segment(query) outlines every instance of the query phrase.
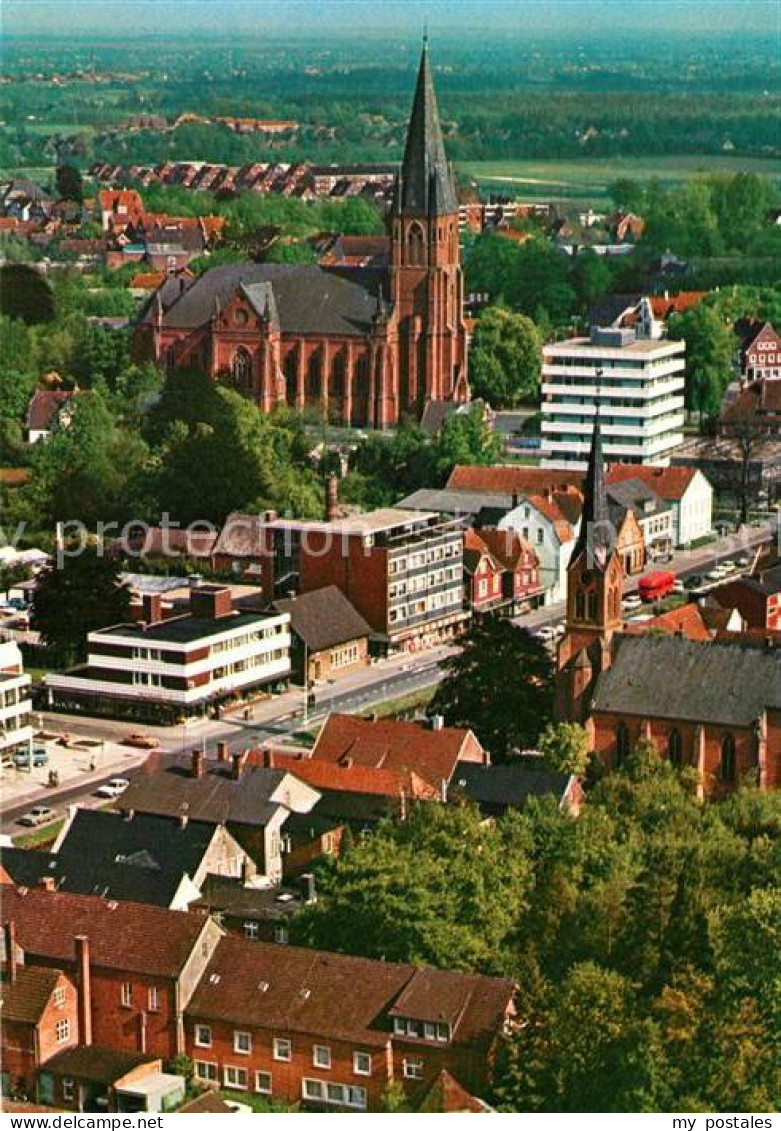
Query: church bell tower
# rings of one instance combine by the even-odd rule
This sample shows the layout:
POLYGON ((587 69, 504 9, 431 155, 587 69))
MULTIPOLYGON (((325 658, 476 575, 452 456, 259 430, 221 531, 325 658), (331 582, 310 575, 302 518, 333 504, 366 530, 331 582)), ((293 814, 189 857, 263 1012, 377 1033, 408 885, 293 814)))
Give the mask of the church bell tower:
POLYGON ((427 402, 434 400, 468 401, 466 330, 462 319, 463 279, 460 264, 458 203, 452 174, 446 157, 430 66, 428 48, 424 42, 401 172, 397 178, 390 220, 391 248, 391 295, 398 319, 400 355, 399 360, 399 398, 401 411, 420 413, 427 402))

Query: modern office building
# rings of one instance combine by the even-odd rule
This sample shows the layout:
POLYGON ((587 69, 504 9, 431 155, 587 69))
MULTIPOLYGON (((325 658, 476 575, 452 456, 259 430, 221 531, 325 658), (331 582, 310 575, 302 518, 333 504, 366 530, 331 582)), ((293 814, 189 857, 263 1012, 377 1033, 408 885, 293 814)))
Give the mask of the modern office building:
POLYGON ((544 346, 542 373, 542 467, 585 468, 598 404, 605 457, 610 463, 668 465, 671 453, 683 442, 684 406, 684 342, 637 337, 635 330, 615 327, 593 327, 590 335, 544 346))

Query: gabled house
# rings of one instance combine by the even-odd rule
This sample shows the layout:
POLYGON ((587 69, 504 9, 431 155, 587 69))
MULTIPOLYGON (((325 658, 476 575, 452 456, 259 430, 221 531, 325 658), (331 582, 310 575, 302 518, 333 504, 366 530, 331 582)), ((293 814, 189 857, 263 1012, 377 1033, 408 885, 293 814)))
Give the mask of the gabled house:
POLYGON ((390 1081, 398 1081, 411 1096, 425 1092, 445 1068, 465 1089, 484 1091, 497 1041, 514 1018, 512 981, 269 944, 226 936, 219 945, 188 1008, 187 1049, 194 1062, 196 1079, 206 1084, 258 1094, 321 1111, 361 1111, 377 1106, 390 1081))
POLYGON ((477 517, 478 524, 484 521, 504 531, 515 531, 532 547, 539 560, 539 580, 545 591, 545 603, 553 603, 564 598, 567 567, 580 529, 582 502, 582 495, 577 487, 550 489, 544 494, 528 494, 518 498, 513 509, 497 519, 491 512, 477 517))
MULTIPOLYGON (((189 764, 169 766, 136 775, 116 804, 123 814, 143 813, 214 826, 224 826, 231 839, 225 841, 225 848, 236 842, 251 860, 258 872, 272 882, 280 882, 283 873, 282 844, 285 824, 293 813, 309 813, 319 799, 319 793, 287 770, 278 770, 248 764, 247 753, 228 754, 227 744, 219 743, 217 762, 205 760, 200 751, 194 752, 189 764)), ((236 869, 233 864, 228 870, 229 874, 236 869)))
POLYGON ((6 883, 1 887, 4 922, 13 924, 17 944, 22 948, 26 967, 60 969, 79 989, 79 1043, 172 1058, 185 1050, 183 1012, 222 933, 218 925, 207 918, 140 904, 50 891, 40 888, 18 888, 6 883))
POLYGON ((617 530, 619 548, 624 556, 624 569, 627 574, 637 573, 644 568, 646 562, 670 553, 673 544, 672 507, 655 492, 646 482, 639 478, 622 480, 606 487, 611 520, 617 530))
POLYGON ((675 547, 683 547, 711 534, 712 525, 713 488, 703 473, 695 467, 628 464, 615 463, 608 466, 606 472, 606 481, 608 489, 628 480, 639 480, 670 506, 672 514, 672 540, 675 547))
POLYGON ((79 395, 79 390, 37 389, 34 393, 28 406, 26 419, 27 441, 30 445, 49 439, 52 433, 58 429, 67 428, 71 423, 75 398, 79 395))
POLYGON ((771 323, 757 318, 742 318, 735 323, 734 331, 738 339, 738 360, 741 376, 747 382, 768 379, 772 380, 781 377, 781 338, 771 323))
POLYGON ((503 582, 504 569, 500 561, 494 555, 479 533, 472 529, 466 529, 464 536, 464 548, 465 602, 474 615, 494 611, 504 603, 503 582))
POLYGON ((306 685, 339 678, 369 664, 369 641, 372 631, 371 627, 337 586, 330 585, 288 598, 275 601, 272 607, 278 612, 290 616, 291 646, 291 663, 294 677, 306 685))

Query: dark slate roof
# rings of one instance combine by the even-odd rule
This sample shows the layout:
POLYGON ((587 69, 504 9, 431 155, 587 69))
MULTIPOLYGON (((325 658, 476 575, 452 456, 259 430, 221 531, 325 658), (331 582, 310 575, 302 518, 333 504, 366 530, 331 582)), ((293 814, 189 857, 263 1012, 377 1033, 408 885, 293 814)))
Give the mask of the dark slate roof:
POLYGON ((55 858, 59 890, 168 907, 172 902, 185 875, 192 879, 201 865, 215 835, 214 823, 191 820, 183 827, 177 819, 138 812, 130 819, 115 811, 78 809, 55 858))
POLYGON ((290 918, 301 909, 302 901, 299 893, 287 891, 283 892, 278 888, 260 888, 247 886, 238 878, 223 876, 212 874, 207 877, 202 887, 202 899, 199 904, 214 912, 219 912, 232 917, 245 917, 259 920, 282 921, 290 918))
POLYGON ((230 762, 224 765, 217 763, 209 766, 200 778, 193 777, 189 766, 173 766, 148 774, 142 772, 136 775, 117 803, 123 810, 177 817, 186 813, 192 821, 203 821, 213 824, 236 823, 264 827, 282 804, 271 800, 286 776, 286 771, 255 766, 245 767, 239 779, 234 781, 230 773, 230 762))
POLYGON ((57 861, 56 855, 45 851, 12 847, 5 847, 0 856, 1 864, 17 886, 22 887, 36 887, 45 875, 56 875, 57 861))
POLYGON ((616 655, 610 668, 599 676, 594 698, 593 711, 690 721, 699 721, 728 726, 748 727, 767 709, 781 709, 781 650, 757 650, 738 643, 695 642, 675 636, 625 635, 619 638, 616 655))
POLYGON ((671 510, 671 506, 646 484, 638 479, 629 479, 607 485, 608 502, 616 504, 624 510, 631 509, 639 519, 662 513, 671 510))
POLYGON ((581 525, 577 541, 572 554, 572 561, 582 554, 587 554, 587 565, 591 568, 595 566, 605 569, 609 558, 612 532, 605 480, 605 464, 602 446, 600 417, 598 409, 595 418, 585 483, 581 525))
POLYGON ((290 614, 292 631, 303 641, 311 652, 318 652, 348 642, 367 637, 372 633, 371 627, 336 586, 331 585, 290 598, 276 601, 274 607, 278 612, 290 614))
POLYGON ((401 508, 406 509, 439 512, 456 516, 473 516, 479 514, 485 508, 495 509, 502 518, 513 508, 513 498, 511 494, 492 493, 484 491, 473 491, 450 489, 420 488, 400 500, 397 505, 401 508))
POLYGON ((458 765, 451 781, 451 788, 461 789, 482 808, 490 812, 500 812, 510 807, 522 807, 530 797, 552 795, 559 800, 563 797, 570 779, 569 775, 543 769, 532 769, 522 765, 482 765, 475 763, 462 762, 458 765))
POLYGON ((638 293, 608 293, 600 298, 597 303, 589 309, 589 324, 602 327, 611 326, 626 310, 636 307, 642 296, 638 293))
POLYGON ((98 631, 101 637, 119 636, 131 638, 146 642, 156 641, 186 644, 208 638, 234 629, 243 628, 260 627, 265 615, 258 612, 238 612, 234 611, 223 616, 214 618, 198 618, 187 614, 157 622, 146 626, 136 623, 127 623, 112 626, 98 631))
POLYGON ((61 1076, 66 1076, 98 1083, 112 1084, 134 1069, 145 1064, 151 1064, 160 1059, 156 1055, 134 1052, 96 1045, 85 1046, 81 1045, 65 1050, 46 1061, 45 1070, 61 1076))
POLYGON ((436 216, 457 213, 458 205, 453 179, 447 161, 427 49, 425 45, 421 57, 413 105, 408 129, 400 183, 397 189, 396 206, 401 213, 414 216, 436 216))
MULTIPOLYGON (((241 287, 249 301, 262 316, 268 312, 270 290, 273 300, 275 317, 283 333, 360 336, 368 333, 383 304, 382 287, 385 274, 369 268, 326 268, 310 265, 271 264, 227 264, 208 270, 169 304, 162 315, 164 325, 176 328, 193 328, 207 324, 214 314, 216 306, 225 307, 241 287)), ((153 323, 157 314, 154 298, 148 306, 142 320, 153 323)))

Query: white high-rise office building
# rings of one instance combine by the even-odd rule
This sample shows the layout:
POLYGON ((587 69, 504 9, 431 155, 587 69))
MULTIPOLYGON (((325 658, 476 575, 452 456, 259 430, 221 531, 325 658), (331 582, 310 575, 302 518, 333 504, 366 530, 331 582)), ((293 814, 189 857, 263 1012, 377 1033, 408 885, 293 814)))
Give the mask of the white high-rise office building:
POLYGON ((671 452, 682 443, 684 418, 684 342, 640 337, 634 329, 593 327, 590 335, 544 346, 542 376, 542 467, 586 468, 597 403, 599 399, 604 453, 609 462, 668 465, 671 452))

